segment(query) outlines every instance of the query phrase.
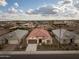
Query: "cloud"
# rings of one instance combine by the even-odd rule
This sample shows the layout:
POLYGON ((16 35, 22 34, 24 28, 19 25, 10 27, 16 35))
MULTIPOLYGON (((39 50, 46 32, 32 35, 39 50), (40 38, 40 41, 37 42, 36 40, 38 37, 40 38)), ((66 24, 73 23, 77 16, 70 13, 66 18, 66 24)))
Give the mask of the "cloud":
POLYGON ((62 0, 57 3, 58 4, 52 5, 54 4, 48 5, 42 5, 41 7, 34 9, 30 9, 27 11, 25 12, 28 14, 39 14, 43 15, 46 14, 51 15, 51 13, 54 17, 54 15, 57 16, 67 16, 71 17, 79 15, 79 0, 74 0, 76 1, 72 0, 62 0))
MULTIPOLYGON (((79 10, 77 10, 77 9, 74 5, 74 0, 63 0, 61 4, 57 4, 59 5, 57 6, 60 11, 59 15, 60 14, 64 16, 70 16, 68 17, 73 16, 71 17, 76 16, 79 14, 79 10), (66 3, 67 2, 69 3, 66 3)), ((76 5, 76 2, 75 3, 76 5)))
POLYGON ((26 13, 30 14, 28 13, 32 14, 30 13, 35 14, 56 14, 55 8, 51 7, 53 6, 44 5, 40 7, 35 9, 29 9, 26 13))
POLYGON ((31 13, 33 12, 33 9, 29 9, 26 13, 30 14, 31 13))
POLYGON ((8 9, 8 12, 11 13, 17 13, 18 11, 16 8, 12 7, 8 9))
POLYGON ((23 10, 19 8, 19 5, 16 1, 13 6, 8 9, 8 13, 21 13, 21 14, 25 12, 23 10))
POLYGON ((16 1, 14 4, 14 5, 16 8, 20 6, 19 5, 16 1))
POLYGON ((21 13, 23 13, 25 12, 21 9, 19 9, 20 14, 21 13))
POLYGON ((6 0, 0 0, 0 6, 6 6, 8 3, 7 4, 6 0))
POLYGON ((75 7, 79 10, 79 0, 75 0, 73 3, 75 7))
POLYGON ((25 12, 21 9, 15 8, 16 7, 12 7, 8 9, 8 13, 15 14, 13 13, 18 14, 16 13, 21 14, 19 13, 23 14, 25 12))
MULTIPOLYGON (((76 1, 72 0, 61 0, 56 4, 49 4, 51 5, 47 4, 43 5, 34 9, 30 9, 26 11, 26 15, 27 14, 34 14, 47 15, 58 16, 62 17, 63 16, 68 17, 66 16, 70 17, 74 17, 79 15, 79 0, 74 0, 76 1)), ((22 9, 19 8, 19 4, 16 2, 15 2, 12 7, 8 9, 8 12, 11 13, 25 13, 22 9)), ((6 0, 4 0, 4 1, 5 1, 6 0)))

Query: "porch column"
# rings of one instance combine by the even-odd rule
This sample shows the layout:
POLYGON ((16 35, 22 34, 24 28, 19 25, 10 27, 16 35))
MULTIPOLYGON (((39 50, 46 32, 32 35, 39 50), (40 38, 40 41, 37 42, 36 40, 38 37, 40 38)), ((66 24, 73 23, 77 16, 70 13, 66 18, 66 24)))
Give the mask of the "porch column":
POLYGON ((27 43, 28 45, 28 41, 27 39, 27 43))
POLYGON ((39 44, 39 39, 37 39, 37 44, 39 44))

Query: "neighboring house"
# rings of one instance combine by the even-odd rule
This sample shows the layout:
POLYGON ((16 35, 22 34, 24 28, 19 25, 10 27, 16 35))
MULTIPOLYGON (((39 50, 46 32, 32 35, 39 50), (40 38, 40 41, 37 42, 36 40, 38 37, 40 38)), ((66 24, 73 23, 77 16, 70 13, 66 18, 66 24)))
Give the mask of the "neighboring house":
POLYGON ((34 22, 27 22, 29 23, 22 24, 22 27, 34 28, 36 26, 32 23, 34 22))
POLYGON ((1 36, 9 32, 11 31, 9 29, 5 29, 1 27, 0 28, 0 36, 1 36))
POLYGON ((52 38, 47 30, 46 30, 42 28, 35 28, 35 30, 34 28, 28 36, 27 39, 27 43, 30 44, 34 44, 32 43, 39 44, 43 43, 48 44, 52 44, 52 38))
POLYGON ((19 44, 24 36, 28 34, 28 31, 26 30, 20 30, 18 29, 14 31, 4 35, 0 37, 1 38, 0 41, 3 42, 7 39, 8 40, 8 44, 19 44))
POLYGON ((43 24, 36 26, 47 30, 51 27, 51 26, 47 24, 43 24))
POLYGON ((5 40, 3 36, 8 33, 9 33, 10 30, 2 28, 1 26, 0 28, 0 45, 5 44, 5 40))
POLYGON ((52 31, 54 34, 56 39, 62 44, 64 44, 75 43, 79 44, 79 35, 76 34, 76 33, 68 31, 64 29, 55 29, 57 30, 52 30, 52 31))

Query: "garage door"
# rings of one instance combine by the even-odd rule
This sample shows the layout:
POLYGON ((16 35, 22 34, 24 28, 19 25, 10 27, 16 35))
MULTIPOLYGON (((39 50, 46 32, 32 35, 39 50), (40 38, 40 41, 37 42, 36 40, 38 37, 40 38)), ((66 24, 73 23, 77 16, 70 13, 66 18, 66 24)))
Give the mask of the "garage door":
POLYGON ((28 40, 28 43, 34 44, 37 43, 37 40, 28 40))

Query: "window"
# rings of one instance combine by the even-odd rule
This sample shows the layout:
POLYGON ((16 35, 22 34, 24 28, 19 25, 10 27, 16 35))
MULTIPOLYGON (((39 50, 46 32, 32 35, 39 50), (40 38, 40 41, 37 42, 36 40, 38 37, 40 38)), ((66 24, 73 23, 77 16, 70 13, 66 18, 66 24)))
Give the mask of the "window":
POLYGON ((66 43, 66 39, 64 39, 63 42, 66 43))
POLYGON ((50 40, 47 40, 47 43, 50 43, 50 40))

